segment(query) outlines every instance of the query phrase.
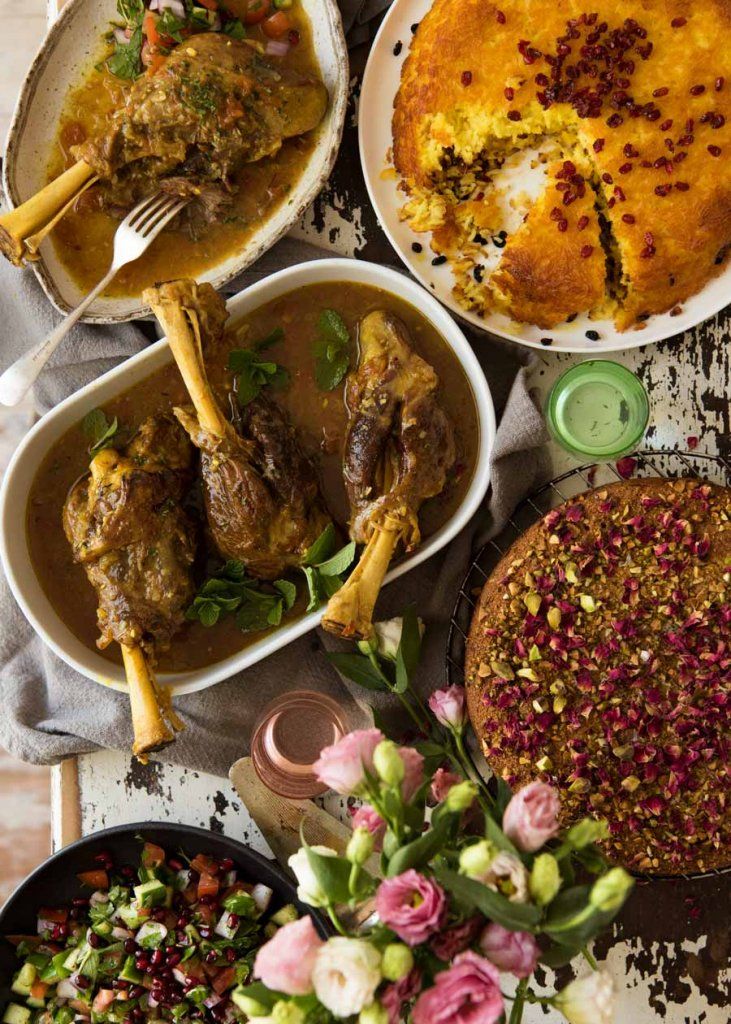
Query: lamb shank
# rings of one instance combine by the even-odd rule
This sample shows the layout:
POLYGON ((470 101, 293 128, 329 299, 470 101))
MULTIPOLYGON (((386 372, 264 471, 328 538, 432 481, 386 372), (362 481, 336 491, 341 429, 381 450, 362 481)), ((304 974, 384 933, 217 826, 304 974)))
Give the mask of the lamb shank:
POLYGON ((177 408, 173 411, 200 452, 206 514, 214 545, 223 558, 241 560, 251 574, 263 579, 275 579, 288 569, 301 565, 305 554, 330 521, 321 499, 315 469, 300 448, 293 429, 279 408, 261 395, 240 410, 238 429, 225 417, 207 379, 204 358, 221 345, 227 315, 224 302, 211 286, 183 279, 146 290, 142 298, 153 310, 165 332, 193 403, 193 409, 177 408))
POLYGON ((16 265, 33 256, 44 236, 93 180, 100 179, 113 198, 129 206, 159 188, 190 198, 198 195, 209 208, 216 206, 211 193, 224 197, 231 191, 233 176, 242 165, 276 154, 285 139, 310 131, 321 122, 329 97, 325 85, 314 77, 272 64, 249 45, 219 32, 193 35, 172 51, 161 68, 142 74, 129 89, 124 107, 114 112, 104 133, 72 148, 76 163, 25 203, 0 217, 0 249, 16 265))
POLYGON ((413 350, 406 327, 394 314, 375 310, 362 320, 359 330, 359 362, 346 382, 346 402, 350 418, 344 445, 344 476, 351 512, 350 539, 366 545, 355 571, 329 601, 323 620, 324 628, 340 636, 365 640, 371 635, 373 610, 387 569, 400 542, 410 551, 420 543, 419 510, 425 500, 442 492, 455 458, 453 429, 437 398, 439 379, 433 368, 413 350))
POLYGON ((168 745, 182 725, 170 706, 169 695, 157 686, 153 670, 156 651, 169 647, 174 635, 184 621, 184 612, 195 594, 191 571, 194 555, 194 529, 180 501, 192 477, 192 447, 176 421, 168 415, 147 419, 123 452, 107 447, 94 456, 89 471, 72 487, 63 509, 63 525, 76 561, 83 565, 98 598, 99 648, 116 641, 121 647, 128 682, 135 742, 132 751, 139 756, 168 745))

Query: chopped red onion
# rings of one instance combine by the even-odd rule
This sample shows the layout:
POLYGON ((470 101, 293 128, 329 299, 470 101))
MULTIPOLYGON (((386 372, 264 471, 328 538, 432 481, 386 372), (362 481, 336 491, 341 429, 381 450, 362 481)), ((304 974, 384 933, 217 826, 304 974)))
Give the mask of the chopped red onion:
POLYGON ((289 52, 290 46, 289 42, 278 40, 269 40, 266 45, 265 52, 267 55, 274 56, 283 57, 289 52))

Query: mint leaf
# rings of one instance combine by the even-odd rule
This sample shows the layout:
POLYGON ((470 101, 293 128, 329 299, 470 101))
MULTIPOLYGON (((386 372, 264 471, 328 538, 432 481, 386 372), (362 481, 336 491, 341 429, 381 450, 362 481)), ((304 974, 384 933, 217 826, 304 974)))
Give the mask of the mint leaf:
POLYGON ((274 588, 282 594, 286 610, 290 610, 293 606, 296 600, 297 594, 297 588, 293 582, 285 580, 278 580, 273 583, 274 588))
POLYGON ((338 576, 347 570, 354 560, 356 548, 355 542, 351 541, 325 562, 317 563, 317 569, 322 576, 329 577, 338 576))
POLYGON ((240 40, 246 38, 246 31, 245 27, 239 19, 233 19, 226 23, 223 28, 223 32, 234 39, 240 40))
POLYGON ((350 360, 350 335, 346 324, 338 312, 331 309, 324 309, 318 319, 318 327, 319 335, 314 344, 315 363, 314 374, 318 389, 325 391, 331 391, 340 384, 348 372, 350 360))
POLYGON ((332 555, 336 539, 335 529, 333 523, 329 523, 305 554, 303 561, 307 565, 316 565, 320 564, 332 555))
POLYGON ((90 411, 84 418, 82 422, 82 431, 90 442, 88 449, 89 454, 93 455, 105 448, 110 446, 119 429, 119 424, 116 416, 110 423, 102 409, 97 408, 90 411))
POLYGON ((247 405, 259 395, 263 387, 268 386, 280 387, 285 386, 289 380, 289 374, 285 368, 272 361, 263 361, 258 359, 257 352, 253 349, 238 349, 230 351, 227 368, 235 373, 236 379, 236 393, 239 404, 243 407, 247 405))
POLYGON ((273 329, 270 333, 263 338, 253 343, 252 347, 255 351, 260 352, 280 342, 284 339, 285 335, 284 329, 281 326, 273 329))

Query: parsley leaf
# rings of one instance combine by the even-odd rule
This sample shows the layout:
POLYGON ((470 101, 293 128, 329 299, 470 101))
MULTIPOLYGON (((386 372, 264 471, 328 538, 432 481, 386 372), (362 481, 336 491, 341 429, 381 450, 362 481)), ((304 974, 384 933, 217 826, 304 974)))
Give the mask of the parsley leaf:
POLYGON ((174 15, 171 9, 166 8, 160 13, 156 27, 159 34, 170 38, 179 43, 183 42, 182 30, 185 26, 185 21, 174 15))
POLYGON ((120 428, 116 415, 110 423, 102 409, 96 408, 87 413, 82 422, 82 431, 90 442, 88 449, 90 455, 93 455, 105 448, 110 447, 115 436, 120 428))
POLYGON ((236 376, 236 394, 240 406, 246 406, 258 396, 264 386, 283 387, 289 382, 289 375, 287 370, 275 362, 260 360, 256 349, 235 349, 230 352, 227 366, 236 376))
POLYGON ((318 327, 319 335, 314 344, 315 364, 315 380, 320 390, 327 391, 332 390, 340 384, 348 372, 350 357, 350 335, 347 327, 341 316, 334 309, 324 309, 318 319, 318 327))
POLYGON ((116 43, 114 53, 107 59, 107 68, 114 75, 119 78, 128 80, 137 78, 142 71, 141 55, 142 43, 142 30, 138 25, 133 31, 127 44, 116 43))

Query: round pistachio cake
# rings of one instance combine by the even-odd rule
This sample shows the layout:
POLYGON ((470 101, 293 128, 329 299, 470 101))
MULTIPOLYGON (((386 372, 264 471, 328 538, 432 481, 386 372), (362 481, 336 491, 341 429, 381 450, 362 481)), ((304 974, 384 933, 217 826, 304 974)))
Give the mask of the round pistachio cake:
POLYGON ((589 812, 609 822, 608 855, 638 871, 672 874, 713 869, 729 862, 728 808, 729 738, 728 691, 731 676, 731 489, 687 479, 672 481, 654 478, 631 480, 584 493, 555 509, 527 530, 500 561, 482 591, 468 639, 465 672, 469 712, 489 765, 513 786, 540 778, 560 788, 566 823, 589 812))

